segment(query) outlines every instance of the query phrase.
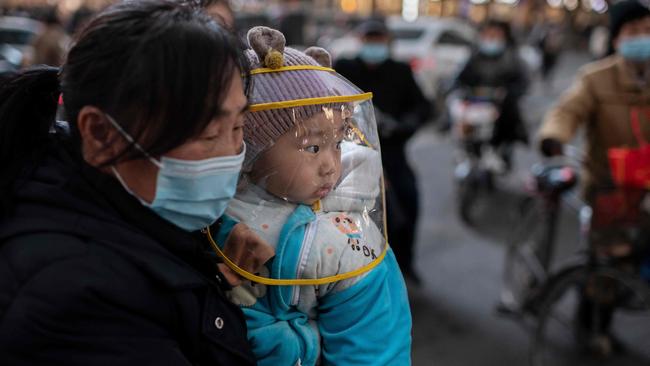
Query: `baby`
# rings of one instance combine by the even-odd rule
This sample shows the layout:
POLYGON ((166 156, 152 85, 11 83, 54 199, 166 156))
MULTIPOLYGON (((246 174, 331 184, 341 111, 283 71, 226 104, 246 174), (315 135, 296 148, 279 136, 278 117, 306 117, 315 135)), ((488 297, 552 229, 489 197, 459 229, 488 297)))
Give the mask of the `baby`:
POLYGON ((391 249, 384 253, 385 237, 376 224, 382 220, 373 217, 380 192, 381 162, 379 153, 368 139, 376 137, 359 131, 373 123, 370 95, 364 93, 332 70, 330 56, 324 49, 312 47, 302 52, 284 46, 284 36, 279 32, 263 26, 249 30, 248 39, 252 49, 247 51, 252 67, 251 107, 245 118, 244 136, 247 152, 240 190, 228 209, 217 238, 223 244, 235 222, 243 222, 273 246, 276 254, 257 275, 267 278, 287 280, 308 280, 307 285, 266 285, 246 280, 228 294, 232 301, 242 306, 247 320, 249 339, 260 365, 410 365, 411 318, 405 285, 391 249), (374 268, 366 271, 361 270, 374 264, 374 268))

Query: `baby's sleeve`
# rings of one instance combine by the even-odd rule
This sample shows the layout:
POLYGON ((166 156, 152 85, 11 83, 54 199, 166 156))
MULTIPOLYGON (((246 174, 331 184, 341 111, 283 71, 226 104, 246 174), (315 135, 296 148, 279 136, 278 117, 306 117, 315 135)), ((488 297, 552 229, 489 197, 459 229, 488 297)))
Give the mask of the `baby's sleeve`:
POLYGON ((411 317, 406 288, 393 253, 389 250, 383 262, 362 279, 344 290, 329 293, 319 300, 318 311, 318 324, 321 337, 323 364, 340 366, 355 365, 411 365, 411 317))
POLYGON ((316 331, 305 316, 295 316, 280 320, 274 315, 255 307, 243 308, 246 318, 248 330, 248 339, 259 366, 294 365, 314 365, 318 356, 318 350, 316 346, 319 344, 318 335, 316 331))

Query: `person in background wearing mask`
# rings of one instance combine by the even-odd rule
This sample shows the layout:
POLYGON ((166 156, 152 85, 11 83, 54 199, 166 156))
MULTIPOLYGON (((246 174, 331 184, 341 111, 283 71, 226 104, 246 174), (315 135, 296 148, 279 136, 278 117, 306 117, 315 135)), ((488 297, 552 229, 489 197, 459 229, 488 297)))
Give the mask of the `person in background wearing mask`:
MULTIPOLYGON (((613 147, 638 145, 632 130, 630 120, 630 107, 650 108, 650 9, 636 0, 627 0, 615 4, 610 9, 610 32, 611 48, 615 53, 605 58, 586 65, 580 70, 574 83, 561 97, 557 104, 548 112, 538 133, 542 155, 549 156, 563 154, 563 144, 570 142, 582 126, 586 129, 586 153, 592 163, 585 167, 585 175, 582 180, 588 194, 591 187, 606 185, 612 182, 608 169, 607 150, 613 147)), ((650 127, 642 123, 643 137, 650 141, 650 127)))
POLYGON ((431 104, 424 96, 416 82, 409 65, 391 59, 390 50, 391 37, 388 28, 383 21, 373 19, 363 22, 356 30, 363 44, 357 58, 340 60, 334 64, 335 70, 355 84, 362 90, 373 93, 373 101, 376 111, 387 190, 388 238, 404 276, 410 282, 418 284, 420 280, 413 267, 413 252, 418 214, 418 192, 415 176, 407 161, 405 147, 407 142, 415 132, 431 115, 431 104))
MULTIPOLYGON (((246 148, 243 142, 243 115, 249 103, 246 96, 248 68, 239 40, 193 5, 164 0, 119 2, 89 21, 70 50, 62 68, 38 67, 19 72, 0 86, 0 300, 0 364, 5 365, 256 365, 249 343, 242 311, 226 299, 225 292, 230 288, 205 237, 197 231, 217 222, 235 191, 246 148), (60 95, 64 103, 67 122, 54 120, 60 95)), ((248 229, 242 226, 225 240, 229 245, 268 259, 274 252, 248 229)), ((257 271, 260 267, 251 263, 247 271, 257 271)))
POLYGON ((477 88, 488 88, 503 91, 503 98, 501 102, 500 115, 495 124, 493 135, 490 143, 500 151, 508 170, 511 164, 511 144, 517 141, 528 143, 526 128, 520 114, 519 101, 527 89, 528 81, 524 65, 519 56, 509 25, 505 22, 494 20, 489 20, 480 27, 479 40, 476 51, 472 55, 457 77, 454 88, 464 88, 470 90, 477 88))
MULTIPOLYGON (((650 9, 636 0, 626 0, 610 6, 610 35, 612 55, 583 67, 570 89, 565 92, 555 107, 548 112, 539 132, 540 150, 545 157, 563 154, 563 145, 571 141, 580 128, 584 127, 586 139, 585 147, 587 160, 583 167, 582 185, 584 199, 593 206, 601 188, 615 187, 608 165, 607 152, 609 148, 627 146, 637 147, 638 143, 631 122, 635 110, 641 121, 640 134, 646 141, 650 141, 650 125, 647 118, 650 105, 650 9)), ((620 236, 619 231, 607 229, 591 231, 590 244, 598 256, 626 258, 634 254, 630 240, 620 236)), ((602 329, 593 329, 589 308, 593 308, 593 302, 583 296, 578 315, 587 336, 584 340, 588 347, 598 344, 605 344, 610 350, 618 344, 607 332, 612 311, 605 312, 601 303, 600 308, 602 329), (596 338, 595 332, 605 332, 605 339, 596 338)), ((641 222, 640 229, 642 238, 649 230, 647 222, 641 222)), ((598 205, 593 212, 598 215, 598 205)))

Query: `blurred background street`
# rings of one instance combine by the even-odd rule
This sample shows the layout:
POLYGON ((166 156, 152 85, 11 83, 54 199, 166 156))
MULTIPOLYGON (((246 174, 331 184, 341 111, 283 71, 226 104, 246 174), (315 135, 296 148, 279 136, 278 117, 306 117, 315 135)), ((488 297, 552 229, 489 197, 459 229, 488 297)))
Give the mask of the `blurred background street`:
MULTIPOLYGON (((408 65, 432 112, 406 145, 406 155, 415 173, 420 196, 413 269, 419 278, 409 278, 408 284, 413 316, 413 364, 419 366, 528 365, 530 329, 516 319, 497 313, 508 237, 517 223, 517 208, 526 194, 524 186, 533 164, 542 161, 534 138, 545 114, 573 82, 580 66, 606 55, 608 40, 602 36, 611 2, 607 0, 337 0, 285 1, 233 0, 229 2, 237 32, 243 37, 251 26, 268 25, 283 31, 289 45, 302 49, 314 45, 327 49, 336 60, 357 57, 362 44, 356 27, 368 18, 381 19, 391 34, 391 57, 408 65), (494 190, 473 200, 471 223, 460 219, 458 205, 459 144, 451 118, 450 96, 458 74, 478 48, 479 25, 489 19, 498 19, 512 28, 516 52, 529 84, 518 101, 530 144, 515 143, 509 172, 494 175, 494 190)), ((0 76, 30 65, 45 63, 55 65, 62 60, 77 31, 91 15, 114 1, 104 0, 0 0, 0 76), (58 35, 51 49, 61 50, 49 61, 42 61, 36 40, 46 32, 58 35)), ((559 262, 577 249, 579 232, 576 212, 567 209, 562 212, 557 240, 559 262)), ((572 365, 601 365, 592 359, 586 358, 572 365)), ((616 365, 635 365, 639 363, 618 360, 616 365)))
MULTIPOLYGON (((417 267, 423 278, 423 288, 411 290, 414 322, 414 365, 526 365, 529 343, 528 334, 523 326, 512 319, 497 314, 495 308, 498 302, 508 233, 514 221, 512 213, 523 192, 524 179, 533 163, 540 160, 539 155, 529 147, 521 145, 515 150, 516 161, 513 173, 499 181, 497 192, 480 203, 485 205, 475 226, 469 227, 461 221, 456 213, 456 200, 453 177, 455 145, 452 141, 430 126, 421 130, 410 143, 409 155, 418 175, 423 202, 417 242, 417 267)), ((584 52, 565 52, 559 61, 555 74, 550 83, 537 82, 531 86, 531 92, 523 101, 526 122, 530 131, 536 130, 544 113, 562 91, 568 87, 579 66, 589 61, 589 55, 584 52)), ((577 220, 568 213, 564 219, 565 224, 559 242, 566 246, 575 245, 578 237, 577 220)))

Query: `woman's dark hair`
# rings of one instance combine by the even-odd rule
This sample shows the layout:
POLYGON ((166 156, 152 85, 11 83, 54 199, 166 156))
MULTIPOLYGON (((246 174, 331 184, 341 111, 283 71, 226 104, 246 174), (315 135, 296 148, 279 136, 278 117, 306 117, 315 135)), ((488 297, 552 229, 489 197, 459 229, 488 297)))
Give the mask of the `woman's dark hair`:
POLYGON ((230 7, 229 2, 228 0, 194 0, 202 7, 209 7, 215 5, 220 5, 222 4, 226 6, 230 7))
MULTIPOLYGON (((44 142, 53 140, 50 130, 54 122, 60 92, 62 95, 66 117, 71 129, 70 143, 78 150, 81 144, 76 122, 79 111, 85 106, 97 107, 114 118, 148 153, 154 156, 161 155, 197 135, 221 112, 220 107, 226 97, 234 73, 248 75, 248 65, 243 54, 243 47, 237 38, 206 15, 196 6, 186 3, 159 0, 155 1, 128 1, 110 7, 88 22, 78 35, 61 70, 50 68, 36 68, 23 71, 3 82, 0 87, 0 192, 6 192, 20 172, 44 142)), ((141 158, 141 153, 130 147, 120 159, 141 158)))

